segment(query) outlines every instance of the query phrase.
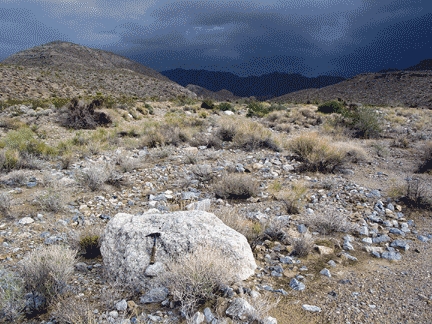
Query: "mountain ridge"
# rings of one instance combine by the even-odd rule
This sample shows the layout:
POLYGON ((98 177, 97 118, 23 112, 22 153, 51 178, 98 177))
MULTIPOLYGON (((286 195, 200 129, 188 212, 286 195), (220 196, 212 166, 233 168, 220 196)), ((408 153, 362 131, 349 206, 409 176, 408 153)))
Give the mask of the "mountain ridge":
POLYGON ((187 70, 178 68, 176 69, 161 71, 160 73, 181 85, 185 87, 189 84, 197 85, 213 92, 217 92, 223 89, 230 91, 236 96, 241 97, 249 97, 253 96, 261 100, 265 100, 280 96, 298 90, 309 88, 319 88, 346 80, 342 77, 326 76, 321 76, 309 78, 297 73, 287 74, 289 73, 274 72, 257 76, 240 77, 230 72, 224 72, 201 70, 187 70))

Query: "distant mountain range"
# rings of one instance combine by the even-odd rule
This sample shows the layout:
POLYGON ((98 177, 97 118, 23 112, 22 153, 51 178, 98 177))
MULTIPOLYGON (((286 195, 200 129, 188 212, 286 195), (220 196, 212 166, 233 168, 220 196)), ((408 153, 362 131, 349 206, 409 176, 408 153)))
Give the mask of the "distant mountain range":
POLYGON ((299 74, 291 74, 275 72, 258 76, 241 77, 229 72, 221 72, 202 70, 187 70, 179 68, 160 72, 160 73, 175 82, 185 87, 191 84, 196 85, 211 91, 216 92, 224 89, 230 91, 234 95, 240 97, 249 97, 253 96, 261 100, 265 100, 283 95, 291 92, 309 88, 319 88, 334 84, 345 80, 344 78, 331 76, 320 76, 313 78, 309 78, 299 74))

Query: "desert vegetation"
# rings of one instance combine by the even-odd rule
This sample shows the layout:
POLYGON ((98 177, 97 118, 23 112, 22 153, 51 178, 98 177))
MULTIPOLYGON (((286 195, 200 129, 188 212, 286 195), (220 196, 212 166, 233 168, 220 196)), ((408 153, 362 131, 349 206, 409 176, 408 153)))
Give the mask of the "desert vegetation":
MULTIPOLYGON (((91 96, 64 100, 54 97, 32 101, 2 101, 0 131, 0 213, 0 321, 16 322, 54 320, 60 323, 102 323, 116 319, 144 323, 152 316, 181 321, 190 321, 208 308, 215 318, 243 321, 225 312, 235 298, 243 298, 255 310, 247 316, 261 324, 269 315, 285 323, 277 309, 286 309, 302 316, 304 323, 312 319, 290 300, 319 304, 322 299, 320 272, 331 259, 344 271, 356 271, 355 260, 374 260, 364 248, 372 244, 382 253, 406 226, 411 230, 400 238, 418 240, 409 221, 412 213, 430 213, 431 112, 415 108, 362 107, 334 101, 319 105, 274 104, 247 100, 235 102, 206 101, 204 108, 200 99, 177 96, 169 101, 132 96, 116 97, 105 92, 91 96), (216 251, 202 250, 199 254, 172 261, 167 272, 157 282, 170 291, 164 301, 150 305, 139 302, 145 291, 108 286, 100 245, 106 225, 117 213, 140 214, 151 208, 163 213, 194 208, 201 203, 225 224, 246 237, 259 268, 250 280, 239 282, 229 274, 230 264, 216 251), (308 287, 302 296, 290 286, 291 279, 298 279, 308 287), (376 239, 386 234, 392 241, 379 243, 363 243, 362 238, 376 239), (345 237, 354 237, 353 250, 343 249, 345 237), (366 225, 369 234, 360 234, 366 225), (103 295, 101 291, 114 291, 103 295)), ((418 225, 415 230, 421 235, 426 235, 418 225)), ((405 252, 396 247, 402 256, 406 257, 405 252)))

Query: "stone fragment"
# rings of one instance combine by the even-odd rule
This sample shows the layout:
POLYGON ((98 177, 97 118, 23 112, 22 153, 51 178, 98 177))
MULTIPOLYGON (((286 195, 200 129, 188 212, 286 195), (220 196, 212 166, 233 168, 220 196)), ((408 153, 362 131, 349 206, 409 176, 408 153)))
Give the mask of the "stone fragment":
POLYGON ((301 291, 305 289, 306 288, 304 283, 301 282, 294 278, 292 280, 291 278, 290 284, 289 284, 292 289, 297 291, 301 291))
POLYGON ((169 292, 167 288, 163 287, 158 287, 160 288, 154 288, 147 292, 147 293, 140 297, 140 302, 144 304, 155 303, 159 303, 163 301, 167 298, 169 292))
POLYGON ((250 305, 247 301, 241 298, 235 298, 227 309, 225 313, 229 316, 235 320, 239 320, 243 321, 252 319, 252 320, 257 317, 257 312, 255 308, 250 305))
POLYGON ((321 270, 320 273, 320 274, 330 278, 331 276, 331 274, 329 270, 325 268, 321 270))
POLYGON ((302 308, 307 311, 314 312, 320 312, 322 311, 320 307, 312 305, 305 304, 301 306, 303 307, 302 308))

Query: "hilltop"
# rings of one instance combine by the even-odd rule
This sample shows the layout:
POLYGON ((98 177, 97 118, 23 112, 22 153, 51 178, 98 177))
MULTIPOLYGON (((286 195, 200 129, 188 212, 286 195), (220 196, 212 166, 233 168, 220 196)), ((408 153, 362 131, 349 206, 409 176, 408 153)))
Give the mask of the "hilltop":
POLYGON ((2 80, 0 87, 0 100, 15 99, 46 99, 52 97, 68 98, 76 96, 93 96, 99 93, 115 97, 124 96, 167 98, 180 96, 191 97, 197 97, 194 93, 175 83, 154 70, 121 56, 108 52, 66 42, 53 42, 16 53, 2 61, 0 67, 0 73, 2 80))

